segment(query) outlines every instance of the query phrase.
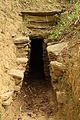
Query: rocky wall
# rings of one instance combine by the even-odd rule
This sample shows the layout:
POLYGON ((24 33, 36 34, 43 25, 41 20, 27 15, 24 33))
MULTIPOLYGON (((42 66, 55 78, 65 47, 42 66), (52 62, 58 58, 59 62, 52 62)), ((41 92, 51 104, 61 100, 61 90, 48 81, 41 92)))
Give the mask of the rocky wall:
POLYGON ((30 49, 30 42, 29 37, 24 36, 21 36, 17 37, 15 40, 14 38, 14 43, 16 46, 16 59, 17 67, 9 71, 11 72, 9 74, 14 78, 15 84, 15 91, 18 92, 19 92, 22 86, 23 81, 24 77, 24 72, 26 76, 27 77, 29 69, 29 63, 30 49))
MULTIPOLYGON (((4 107, 10 105, 13 100, 14 91, 15 87, 15 83, 10 74, 9 74, 11 70, 11 69, 16 68, 17 64, 16 63, 16 46, 14 44, 13 39, 19 32, 18 30, 21 23, 22 23, 22 19, 19 15, 19 13, 18 15, 20 9, 18 9, 18 1, 13 1, 13 2, 9 0, 7 1, 1 0, 0 3, 0 114, 3 115, 4 115, 5 111, 4 107)), ((22 74, 21 74, 22 76, 24 75, 22 74)), ((16 73, 17 75, 17 72, 16 73)))
POLYGON ((45 79, 48 80, 50 79, 50 75, 49 72, 50 74, 49 67, 49 63, 48 54, 46 48, 47 46, 45 42, 43 42, 43 57, 44 67, 44 71, 45 79))
MULTIPOLYGON (((64 42, 60 43, 48 46, 47 48, 50 64, 50 73, 52 85, 56 93, 56 95, 57 95, 59 91, 59 95, 61 93, 62 94, 66 94, 64 93, 63 93, 62 89, 60 92, 60 90, 57 86, 58 83, 59 85, 60 78, 61 80, 66 70, 66 67, 64 59, 62 55, 62 50, 63 52, 66 48, 67 50, 68 44, 68 42, 64 42)), ((60 101, 59 99, 59 102, 62 102, 64 100, 60 101)))
POLYGON ((50 63, 50 72, 51 80, 53 88, 55 91, 58 104, 58 109, 61 116, 62 114, 62 118, 71 120, 75 119, 73 120, 79 120, 79 111, 80 101, 79 102, 80 94, 79 92, 80 90, 79 83, 80 85, 79 78, 79 67, 80 69, 79 62, 80 61, 79 59, 80 55, 79 50, 80 43, 79 45, 79 41, 78 39, 76 44, 76 41, 67 41, 51 45, 47 47, 48 55, 50 63), (72 115, 74 112, 74 116, 72 115))

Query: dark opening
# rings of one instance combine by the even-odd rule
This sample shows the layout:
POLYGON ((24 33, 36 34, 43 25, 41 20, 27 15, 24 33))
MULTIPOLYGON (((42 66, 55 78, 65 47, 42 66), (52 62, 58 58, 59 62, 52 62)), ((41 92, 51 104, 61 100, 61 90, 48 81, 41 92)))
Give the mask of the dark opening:
MULTIPOLYGON (((36 115, 39 113, 44 115, 44 114, 49 116, 55 114, 53 113, 57 111, 57 103, 55 99, 56 98, 55 96, 55 92, 54 94, 52 86, 49 78, 47 81, 46 78, 44 74, 44 67, 45 61, 43 59, 43 53, 46 52, 46 47, 44 50, 43 44, 44 46, 43 39, 31 39, 31 51, 29 65, 29 69, 28 78, 26 78, 26 73, 24 79, 21 93, 22 93, 20 98, 25 100, 24 101, 23 103, 24 103, 23 107, 25 111, 26 111, 26 110, 30 112, 32 111, 32 113, 36 113, 36 115)), ((46 65, 47 67, 47 62, 46 65)), ((31 115, 30 113, 29 115, 31 115)), ((47 57, 47 54, 46 55, 47 57)))
POLYGON ((30 58, 29 71, 29 76, 30 78, 34 77, 39 78, 40 77, 44 77, 44 73, 43 62, 43 44, 42 46, 43 42, 43 39, 31 39, 31 51, 30 58))

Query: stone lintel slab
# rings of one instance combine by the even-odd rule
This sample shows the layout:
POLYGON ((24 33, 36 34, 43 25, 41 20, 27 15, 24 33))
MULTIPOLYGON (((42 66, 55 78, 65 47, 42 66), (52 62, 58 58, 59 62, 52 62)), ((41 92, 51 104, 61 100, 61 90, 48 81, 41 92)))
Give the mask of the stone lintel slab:
POLYGON ((45 16, 45 15, 49 16, 57 14, 62 13, 62 10, 60 9, 56 9, 53 11, 26 11, 26 10, 21 12, 22 15, 26 14, 36 16, 45 16))

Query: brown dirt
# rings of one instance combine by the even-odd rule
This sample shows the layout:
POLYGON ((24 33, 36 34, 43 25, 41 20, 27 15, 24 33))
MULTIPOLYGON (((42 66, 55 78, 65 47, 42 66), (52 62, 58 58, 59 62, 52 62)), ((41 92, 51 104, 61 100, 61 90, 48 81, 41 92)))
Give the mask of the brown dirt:
MULTIPOLYGON (((7 74, 6 70, 7 66, 9 70, 14 67, 16 67, 16 62, 15 47, 13 43, 12 36, 13 34, 17 35, 19 27, 22 21, 20 16, 19 15, 20 12, 26 8, 28 9, 26 10, 35 10, 39 11, 48 10, 54 10, 54 8, 62 9, 61 8, 59 5, 59 3, 56 5, 55 6, 56 3, 53 4, 53 0, 42 0, 44 1, 36 0, 37 1, 32 3, 31 0, 25 2, 25 0, 14 1, 6 0, 1 0, 0 3, 0 94, 5 92, 6 91, 14 88, 14 82, 12 81, 11 80, 9 75, 7 74)), ((2 111, 2 120, 57 120, 55 119, 59 120, 54 116, 56 116, 57 108, 56 98, 53 90, 52 89, 51 84, 47 82, 45 82, 45 80, 41 78, 38 78, 38 80, 35 78, 31 78, 30 82, 27 84, 25 81, 24 83, 20 94, 16 96, 13 97, 13 102, 11 105, 11 106, 3 108, 4 107, 0 106, 0 111, 2 111)), ((76 49, 80 47, 78 45, 77 48, 73 49, 71 49, 72 53, 71 52, 72 58, 69 63, 70 63, 69 69, 68 71, 70 75, 68 79, 73 81, 68 81, 73 83, 73 89, 75 92, 75 97, 77 100, 80 96, 78 98, 79 93, 78 86, 80 84, 79 80, 80 76, 79 77, 75 76, 79 73, 80 69, 80 65, 79 64, 80 62, 78 57, 77 56, 78 52, 79 51, 76 49), (74 63, 78 63, 77 64, 79 67, 79 69, 77 69, 77 72, 75 72, 76 66, 74 63), (77 53, 75 57, 74 54, 74 53, 77 53), (70 65, 73 64, 73 67, 70 65), (76 50, 77 50, 77 52, 75 52, 76 50)), ((74 115, 74 112, 71 108, 71 106, 68 110, 69 105, 72 106, 71 104, 67 104, 66 106, 67 112, 70 108, 71 112, 71 116, 73 112, 74 115)), ((76 36, 74 40, 70 36, 70 40, 75 42, 76 45, 76 36)), ((70 120, 70 114, 68 111, 67 115, 69 119, 70 120)), ((71 43, 72 46, 73 43, 71 43)), ((79 31, 80 33, 80 28, 79 31)), ((75 117, 76 119, 76 114, 75 117)))
POLYGON ((5 112, 7 117, 7 119, 6 118, 6 116, 4 119, 8 120, 54 120, 54 116, 57 111, 57 105, 54 92, 50 83, 50 81, 47 81, 42 78, 33 76, 33 78, 32 78, 27 82, 28 81, 24 81, 22 89, 20 94, 15 97, 13 103, 8 109, 6 107, 6 112, 5 112))
MULTIPOLYGON (((45 8, 49 10, 53 8, 53 1, 49 3, 48 1, 44 0, 43 0, 41 4, 41 2, 40 0, 35 3, 31 3, 33 2, 30 0, 29 1, 27 0, 25 4, 25 0, 17 0, 13 1, 9 0, 1 0, 0 3, 0 94, 2 94, 9 90, 13 90, 15 85, 14 81, 12 81, 10 76, 8 74, 8 70, 13 69, 11 68, 16 68, 16 48, 13 42, 12 36, 17 36, 17 34, 20 34, 18 30, 19 30, 21 23, 22 25, 22 19, 20 15, 19 17, 19 13, 26 8, 28 9, 26 10, 36 10, 34 9, 38 8, 38 10, 45 10, 45 8), (43 2, 43 6, 42 4, 43 2)), ((26 104, 27 99, 24 103, 24 96, 25 92, 26 88, 24 91, 22 90, 24 94, 22 94, 18 97, 15 97, 13 103, 9 108, 6 108, 4 109, 0 102, 0 111, 2 115, 2 120, 14 120, 16 115, 23 114, 19 112, 21 104, 21 103, 26 104), (15 116, 13 115, 15 114, 15 116)), ((27 91, 26 93, 28 96, 29 92, 29 91, 27 91)), ((44 92, 46 92, 47 88, 45 88, 44 92)), ((42 99, 44 95, 45 94, 42 94, 42 99)), ((48 104, 49 110, 50 108, 48 104)), ((26 114, 24 111, 24 115, 26 114)), ((47 101, 46 104, 48 103, 47 101)), ((40 92, 39 94, 41 94, 40 92)), ((38 104, 37 102, 36 104, 38 104)), ((30 101, 30 98, 29 99, 30 101)))

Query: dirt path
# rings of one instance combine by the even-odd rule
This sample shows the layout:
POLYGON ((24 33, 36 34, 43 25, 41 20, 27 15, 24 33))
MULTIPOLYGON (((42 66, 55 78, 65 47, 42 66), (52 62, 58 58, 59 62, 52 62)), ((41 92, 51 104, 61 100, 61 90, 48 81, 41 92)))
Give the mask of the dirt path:
POLYGON ((22 91, 21 89, 21 94, 16 96, 14 100, 13 105, 8 108, 9 109, 7 113, 6 112, 7 117, 11 112, 11 116, 8 117, 8 120, 54 120, 53 115, 54 117, 54 115, 57 111, 57 104, 56 102, 54 93, 51 86, 50 82, 43 79, 42 80, 42 76, 41 79, 39 74, 39 78, 34 76, 32 76, 28 82, 26 80, 23 84, 22 91))

